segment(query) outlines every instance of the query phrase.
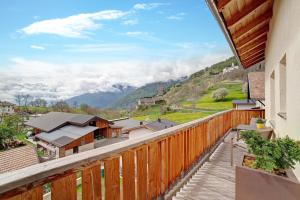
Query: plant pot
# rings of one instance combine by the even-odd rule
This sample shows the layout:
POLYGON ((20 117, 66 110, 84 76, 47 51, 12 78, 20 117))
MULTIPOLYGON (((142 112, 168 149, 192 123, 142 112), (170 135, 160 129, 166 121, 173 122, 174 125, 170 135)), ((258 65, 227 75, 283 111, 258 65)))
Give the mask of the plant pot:
MULTIPOLYGON (((286 170, 286 177, 276 175, 272 173, 269 173, 259 169, 255 169, 244 166, 236 166, 236 200, 255 200, 259 199, 268 200, 280 200, 285 199, 294 200, 299 199, 300 195, 300 185, 295 176, 291 170, 286 170)), ((243 164, 245 158, 249 157, 249 155, 245 155, 243 160, 243 164)))
POLYGON ((256 123, 256 127, 257 129, 261 129, 264 128, 264 124, 262 123, 256 123))

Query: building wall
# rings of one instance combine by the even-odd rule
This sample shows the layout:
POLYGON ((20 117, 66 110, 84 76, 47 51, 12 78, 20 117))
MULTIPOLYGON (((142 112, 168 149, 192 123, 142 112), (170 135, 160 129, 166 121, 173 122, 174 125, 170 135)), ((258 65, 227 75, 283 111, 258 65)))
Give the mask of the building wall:
POLYGON ((85 145, 79 146, 79 152, 83 152, 89 150, 94 149, 94 142, 90 143, 89 143, 85 145))
POLYGON ((88 134, 87 134, 80 138, 64 146, 64 148, 66 151, 71 149, 72 151, 74 147, 79 146, 85 145, 89 143, 92 143, 94 140, 94 133, 92 132, 88 134))
MULTIPOLYGON (((266 105, 266 118, 273 121, 275 132, 278 136, 283 136, 287 135, 296 140, 300 140, 300 82, 299 84, 300 76, 300 0, 274 0, 273 15, 270 25, 270 31, 268 35, 268 39, 266 51, 265 72, 265 79, 266 83, 265 87, 266 105), (286 57, 286 110, 287 118, 284 119, 276 114, 281 111, 283 105, 280 105, 281 91, 279 78, 282 78, 282 74, 280 70, 280 63, 284 56, 286 57), (274 71, 274 84, 272 87, 272 80, 271 76, 274 71), (272 88, 273 87, 274 96, 272 99, 272 88), (275 106, 271 109, 272 102, 275 106)), ((300 167, 298 164, 296 171, 295 171, 298 178, 300 181, 300 167)))

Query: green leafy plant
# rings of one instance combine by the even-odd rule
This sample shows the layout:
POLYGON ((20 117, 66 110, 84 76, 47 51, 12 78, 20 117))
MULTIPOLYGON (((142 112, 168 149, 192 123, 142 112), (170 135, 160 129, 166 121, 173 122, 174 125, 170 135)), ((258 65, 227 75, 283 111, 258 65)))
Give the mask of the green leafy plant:
POLYGON ((287 136, 283 138, 278 138, 271 140, 266 140, 261 137, 256 131, 241 131, 241 137, 246 143, 251 154, 255 155, 255 161, 251 167, 256 168, 262 169, 269 172, 273 172, 279 170, 283 170, 295 167, 296 162, 300 162, 300 148, 296 142, 287 136))
POLYGON ((265 120, 260 118, 258 119, 257 119, 256 123, 259 124, 264 124, 265 122, 265 120))

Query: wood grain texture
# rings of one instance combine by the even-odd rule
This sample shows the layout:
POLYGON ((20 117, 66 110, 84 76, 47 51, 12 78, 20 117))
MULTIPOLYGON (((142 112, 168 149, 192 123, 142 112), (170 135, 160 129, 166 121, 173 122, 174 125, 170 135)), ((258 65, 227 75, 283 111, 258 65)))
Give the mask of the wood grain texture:
POLYGON ((148 149, 147 145, 145 145, 140 148, 136 150, 137 158, 137 198, 139 200, 146 200, 147 198, 148 191, 147 186, 147 149, 148 149))
POLYGON ((43 190, 41 186, 40 186, 33 188, 27 191, 10 198, 6 199, 7 200, 42 200, 43 198, 43 190))
POLYGON ((100 168, 100 164, 92 167, 87 167, 82 170, 82 199, 85 200, 101 200, 101 181, 100 168))
POLYGON ((149 193, 148 198, 151 199, 152 199, 158 196, 159 195, 160 187, 160 165, 161 163, 159 159, 159 143, 157 142, 153 142, 148 145, 148 181, 149 187, 148 191, 149 193))
POLYGON ((135 193, 136 195, 135 188, 135 165, 134 160, 135 156, 135 152, 131 150, 125 151, 127 152, 122 153, 122 168, 123 186, 123 200, 130 200, 135 199, 135 193))
POLYGON ((105 200, 119 200, 120 198, 120 161, 119 157, 114 157, 116 158, 112 158, 105 160, 104 159, 104 164, 105 182, 105 200))
POLYGON ((74 172, 73 174, 66 176, 52 182, 51 185, 51 200, 76 200, 77 196, 76 183, 76 175, 74 172))

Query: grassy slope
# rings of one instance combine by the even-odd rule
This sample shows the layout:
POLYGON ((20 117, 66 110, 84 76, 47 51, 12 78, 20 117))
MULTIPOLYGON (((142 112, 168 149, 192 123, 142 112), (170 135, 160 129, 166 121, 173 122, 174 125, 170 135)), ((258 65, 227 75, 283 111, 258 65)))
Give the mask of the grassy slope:
MULTIPOLYGON (((245 95, 242 91, 242 83, 219 83, 208 89, 205 95, 204 95, 196 101, 195 108, 203 111, 190 111, 188 110, 172 112, 161 115, 159 106, 153 106, 143 111, 137 111, 134 115, 139 117, 134 117, 135 119, 140 120, 147 120, 145 121, 155 120, 159 117, 163 119, 167 119, 175 122, 179 124, 205 117, 216 112, 232 108, 232 100, 237 99, 244 99, 245 95), (213 91, 221 87, 224 87, 228 89, 229 95, 223 100, 225 101, 220 101, 216 102, 211 98, 213 91)), ((187 108, 192 107, 192 102, 182 102, 182 106, 187 108)))
MULTIPOLYGON (((198 109, 219 111, 224 110, 231 108, 232 108, 232 100, 239 99, 245 99, 246 97, 244 93, 242 91, 242 84, 240 83, 219 83, 208 89, 205 95, 203 95, 200 99, 196 101, 195 107, 198 109), (219 101, 217 102, 212 99, 212 93, 217 89, 222 87, 227 88, 229 93, 228 95, 223 101, 219 101)), ((183 101, 182 106, 187 107, 192 107, 193 103, 191 102, 184 102, 183 101)))

